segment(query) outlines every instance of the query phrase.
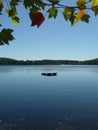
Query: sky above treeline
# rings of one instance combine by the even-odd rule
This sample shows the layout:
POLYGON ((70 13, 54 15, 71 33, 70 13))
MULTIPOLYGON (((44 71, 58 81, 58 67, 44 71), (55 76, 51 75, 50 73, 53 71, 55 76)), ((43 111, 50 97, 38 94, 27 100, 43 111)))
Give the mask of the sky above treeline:
POLYGON ((61 12, 60 11, 56 19, 48 19, 48 15, 45 14, 45 12, 44 11, 45 18, 45 20, 42 25, 38 28, 36 26, 32 27, 29 25, 31 25, 31 21, 28 15, 28 12, 20 5, 18 8, 19 15, 21 22, 21 23, 17 25, 13 25, 11 22, 10 18, 4 15, 0 16, 0 21, 4 28, 10 28, 14 29, 13 36, 14 34, 15 39, 8 45, 0 46, 0 57, 7 57, 16 59, 21 60, 28 60, 26 59, 33 60, 51 59, 62 60, 60 59, 79 60, 85 60, 89 59, 98 58, 98 15, 96 18, 92 12, 92 16, 90 19, 89 24, 79 21, 76 25, 72 26, 71 25, 70 23, 65 21, 63 16, 61 12))

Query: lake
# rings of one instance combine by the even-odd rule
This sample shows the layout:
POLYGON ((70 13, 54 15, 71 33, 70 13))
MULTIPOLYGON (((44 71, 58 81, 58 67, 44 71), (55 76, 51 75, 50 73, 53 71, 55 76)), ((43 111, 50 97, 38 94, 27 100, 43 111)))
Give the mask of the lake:
POLYGON ((0 130, 98 130, 98 66, 90 66, 82 65, 78 66, 78 65, 74 66, 70 65, 54 66, 48 66, 42 65, 44 66, 19 66, 0 66, 0 130), (45 72, 57 72, 57 76, 42 76, 41 73, 45 72))

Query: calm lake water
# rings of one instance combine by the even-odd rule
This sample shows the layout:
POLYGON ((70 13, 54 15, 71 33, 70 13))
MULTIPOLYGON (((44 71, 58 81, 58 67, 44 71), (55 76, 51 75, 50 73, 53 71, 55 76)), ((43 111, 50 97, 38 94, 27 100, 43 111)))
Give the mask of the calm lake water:
POLYGON ((1 130, 98 130, 98 66, 73 66, 68 66, 0 66, 0 126, 1 130), (42 76, 41 73, 43 72, 56 72, 59 74, 56 76, 42 76))

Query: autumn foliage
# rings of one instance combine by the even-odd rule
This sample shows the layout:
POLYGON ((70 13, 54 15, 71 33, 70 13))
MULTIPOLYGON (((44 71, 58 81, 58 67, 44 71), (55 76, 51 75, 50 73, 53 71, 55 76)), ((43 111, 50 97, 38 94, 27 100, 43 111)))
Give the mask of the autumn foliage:
POLYGON ((32 14, 31 18, 32 22, 31 26, 33 26, 37 25, 38 28, 42 23, 43 23, 45 19, 42 13, 40 12, 36 12, 32 14))
MULTIPOLYGON (((17 12, 17 6, 20 6, 20 3, 23 4, 24 8, 26 9, 31 20, 31 26, 35 26, 40 27, 45 20, 46 19, 44 15, 42 14, 47 14, 45 15, 49 17, 47 18, 55 18, 60 14, 64 16, 65 21, 70 22, 72 26, 76 24, 79 21, 86 22, 84 23, 89 23, 89 20, 92 15, 91 12, 92 11, 95 15, 96 17, 98 14, 98 0, 76 0, 75 5, 72 5, 70 6, 65 3, 68 3, 61 0, 0 0, 0 15, 1 15, 6 12, 7 16, 11 19, 13 24, 15 25, 21 22, 17 12)), ((0 22, 0 26, 2 26, 1 30, 0 31, 0 45, 9 44, 9 41, 12 41, 14 38, 12 34, 13 30, 9 28, 7 29, 6 30, 0 22), (5 35, 8 34, 8 36, 5 35)), ((65 0, 68 1, 70 0, 65 0)))

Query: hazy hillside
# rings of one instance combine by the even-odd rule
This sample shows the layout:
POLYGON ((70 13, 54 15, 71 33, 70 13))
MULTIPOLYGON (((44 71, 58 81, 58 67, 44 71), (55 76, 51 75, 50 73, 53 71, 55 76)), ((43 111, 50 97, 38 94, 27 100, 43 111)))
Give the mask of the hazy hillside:
POLYGON ((11 65, 19 63, 17 62, 19 61, 9 58, 2 58, 4 57, 0 58, 0 65, 9 65, 10 64, 11 65))

